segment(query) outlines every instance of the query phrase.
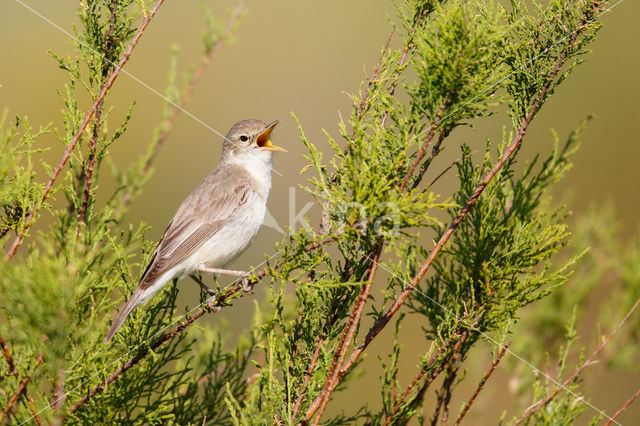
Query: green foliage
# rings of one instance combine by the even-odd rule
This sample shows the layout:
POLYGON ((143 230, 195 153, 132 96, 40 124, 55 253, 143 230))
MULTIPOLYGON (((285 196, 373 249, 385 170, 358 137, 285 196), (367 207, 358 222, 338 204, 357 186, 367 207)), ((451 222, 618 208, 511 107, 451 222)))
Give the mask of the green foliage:
MULTIPOLYGON (((509 340, 515 352, 536 363, 551 359, 557 366, 551 375, 531 377, 524 368, 513 372, 521 382, 520 399, 538 401, 552 394, 562 375, 570 371, 582 303, 610 271, 616 271, 621 289, 615 303, 631 309, 640 293, 640 245, 635 241, 623 257, 593 217, 574 227, 574 238, 568 232, 568 212, 551 201, 551 190, 569 169, 584 122, 561 143, 555 134, 552 152, 518 163, 519 147, 539 109, 575 67, 599 28, 600 0, 528 2, 514 0, 508 9, 490 0, 458 1, 398 0, 398 42, 386 45, 374 70, 354 95, 351 115, 339 124, 339 139, 327 134, 329 150, 321 151, 305 134, 299 121, 300 139, 308 149, 305 188, 323 211, 321 223, 287 234, 251 279, 265 278, 266 302, 256 305, 254 318, 247 331, 231 338, 221 324, 201 330, 193 322, 245 295, 237 282, 220 289, 216 297, 191 308, 177 305, 177 283, 132 314, 109 345, 101 343, 116 307, 136 286, 153 250, 145 225, 126 222, 127 207, 142 191, 178 111, 175 105, 187 98, 200 73, 196 70, 186 86, 178 87, 178 49, 172 48, 165 107, 147 149, 135 163, 123 167, 110 159, 109 147, 125 136, 128 123, 134 119, 134 99, 113 132, 106 126, 114 109, 102 101, 44 202, 55 221, 31 234, 17 256, 0 262, 0 337, 8 343, 0 383, 0 401, 9 423, 39 419, 44 422, 166 424, 294 424, 319 421, 338 392, 347 392, 358 375, 369 374, 361 356, 384 328, 394 322, 393 341, 380 349, 381 402, 364 399, 322 418, 327 424, 404 423, 432 409, 431 423, 447 422, 465 414, 451 407, 453 394, 469 382, 466 368, 487 342, 495 354, 509 340), (476 129, 474 141, 460 147, 461 158, 452 165, 439 158, 460 125, 481 128, 491 114, 502 120, 505 127, 498 141, 476 129), (457 171, 458 189, 448 194, 435 193, 433 163, 457 171), (410 342, 403 341, 402 326, 410 322, 420 325, 423 334, 410 342), (105 164, 118 186, 108 195, 100 187, 105 164), (607 263, 584 248, 603 241, 609 250, 607 263), (11 397, 25 376, 31 383, 12 406, 11 397), (422 353, 411 360, 405 350, 409 342, 422 353), (411 382, 403 384, 407 366, 414 368, 411 382)), ((54 129, 59 142, 68 147, 80 128, 87 106, 80 99, 98 100, 137 29, 138 20, 150 16, 151 2, 82 0, 75 58, 53 57, 70 78, 60 95, 64 104, 62 129, 54 129)), ((44 149, 36 142, 50 127, 34 132, 25 118, 8 125, 3 118, 0 163, 0 239, 5 245, 28 230, 27 214, 40 206, 46 191, 34 165, 44 149)), ((524 421, 544 424, 572 422, 585 410, 577 378, 541 409, 525 410, 524 421)), ((225 26, 201 3, 205 21, 203 35, 205 66, 241 12, 244 2, 225 26)), ((633 331, 627 333, 610 365, 623 367, 637 356, 639 336, 633 331)), ((55 167, 42 162, 44 171, 52 176, 55 167)))
POLYGON ((34 147, 35 140, 47 132, 49 127, 41 128, 34 134, 27 119, 16 118, 14 123, 7 125, 7 112, 5 111, 0 119, 0 242, 11 231, 16 232, 21 228, 30 207, 42 198, 44 185, 36 181, 35 160, 46 149, 34 147))

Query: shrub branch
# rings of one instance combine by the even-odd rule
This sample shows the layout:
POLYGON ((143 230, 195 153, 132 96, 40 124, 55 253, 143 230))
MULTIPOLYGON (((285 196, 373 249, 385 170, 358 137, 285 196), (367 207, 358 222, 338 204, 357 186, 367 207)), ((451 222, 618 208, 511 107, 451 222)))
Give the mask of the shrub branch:
POLYGON ((94 114, 126 63, 148 25, 155 15, 160 6, 163 4, 164 0, 158 0, 153 8, 148 15, 143 20, 138 30, 123 56, 115 68, 113 72, 89 110, 86 114, 79 128, 71 142, 67 147, 62 157, 46 184, 43 192, 42 199, 33 206, 28 215, 21 229, 12 244, 4 260, 9 260, 14 256, 22 242, 25 235, 32 223, 38 211, 44 204, 53 188, 54 183, 69 159, 75 147, 94 114))

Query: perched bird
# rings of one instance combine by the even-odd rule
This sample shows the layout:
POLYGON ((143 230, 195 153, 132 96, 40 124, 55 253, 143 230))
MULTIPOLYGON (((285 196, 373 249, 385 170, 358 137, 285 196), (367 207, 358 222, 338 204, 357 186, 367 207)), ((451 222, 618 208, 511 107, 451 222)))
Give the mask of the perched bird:
POLYGON ((146 301, 169 281, 188 275, 211 294, 215 294, 196 276, 198 272, 224 273, 243 276, 245 272, 222 269, 243 252, 254 240, 263 222, 266 210, 266 203, 271 186, 271 172, 274 151, 287 151, 271 143, 271 133, 278 121, 267 125, 258 120, 251 119, 238 122, 230 130, 224 140, 220 163, 192 192, 182 203, 165 231, 142 277, 139 285, 121 311, 104 339, 105 344, 111 339, 133 309, 146 301))

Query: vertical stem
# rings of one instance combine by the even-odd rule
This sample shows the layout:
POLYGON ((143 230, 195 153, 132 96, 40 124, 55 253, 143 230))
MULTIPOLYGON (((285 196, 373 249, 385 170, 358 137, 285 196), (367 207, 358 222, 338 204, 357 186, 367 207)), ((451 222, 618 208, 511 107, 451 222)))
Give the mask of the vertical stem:
MULTIPOLYGON (((20 383, 14 394, 10 398, 2 413, 0 413, 0 420, 4 419, 8 414, 21 395, 24 393, 27 385, 31 379, 31 375, 26 375, 20 383)), ((34 367, 34 371, 43 360, 43 354, 41 353, 36 360, 34 367)))
MULTIPOLYGON (((97 106, 95 111, 92 135, 88 143, 86 164, 83 169, 82 180, 84 181, 82 199, 83 198, 79 214, 79 223, 86 223, 86 217, 88 206, 91 196, 91 188, 93 181, 93 173, 96 161, 96 151, 99 134, 102 124, 101 120, 102 110, 104 100, 101 100, 97 106)), ((112 0, 109 28, 103 48, 103 60, 101 76, 103 82, 101 86, 100 92, 105 89, 106 81, 112 63, 110 59, 113 36, 115 29, 115 23, 118 0, 112 0)))
POLYGON ((313 424, 317 425, 324 411, 332 393, 340 379, 338 375, 340 368, 349 347, 354 337, 357 328, 361 319, 365 304, 369 294, 373 280, 375 276, 382 248, 382 243, 378 243, 378 246, 374 249, 374 253, 370 270, 366 284, 362 288, 339 342, 323 389, 308 409, 305 417, 305 421, 309 421, 318 410, 318 414, 313 424))

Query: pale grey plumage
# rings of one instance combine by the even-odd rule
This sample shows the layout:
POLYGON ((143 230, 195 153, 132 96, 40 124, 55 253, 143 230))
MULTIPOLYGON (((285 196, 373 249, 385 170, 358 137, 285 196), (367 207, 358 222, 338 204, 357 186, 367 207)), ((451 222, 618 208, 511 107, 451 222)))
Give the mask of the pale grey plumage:
POLYGON ((265 206, 270 187, 270 171, 273 151, 285 151, 281 148, 271 145, 269 135, 277 121, 268 126, 258 120, 245 120, 235 124, 225 138, 220 164, 202 181, 182 203, 165 231, 143 275, 139 285, 119 314, 105 338, 105 342, 109 341, 132 310, 148 299, 167 282, 174 278, 196 271, 201 264, 216 267, 223 267, 243 251, 254 238, 264 217, 265 206), (217 240, 226 228, 242 229, 246 225, 247 233, 228 232, 243 240, 234 242, 226 253, 220 243, 225 239, 217 240), (218 247, 207 247, 212 244, 218 247))

